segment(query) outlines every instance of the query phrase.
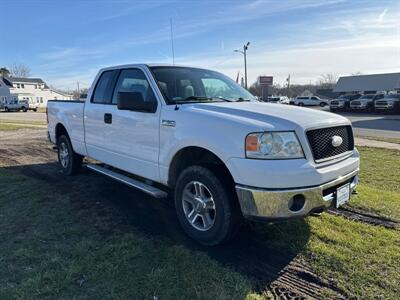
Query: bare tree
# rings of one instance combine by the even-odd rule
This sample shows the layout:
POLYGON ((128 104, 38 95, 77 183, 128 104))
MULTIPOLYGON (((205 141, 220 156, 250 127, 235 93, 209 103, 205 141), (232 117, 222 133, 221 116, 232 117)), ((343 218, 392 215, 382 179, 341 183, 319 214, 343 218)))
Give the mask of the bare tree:
POLYGON ((1 67, 0 70, 0 76, 6 77, 9 76, 10 72, 6 67, 1 67))
POLYGON ((318 85, 324 88, 333 88, 335 85, 337 81, 337 75, 333 74, 326 73, 328 74, 322 74, 321 73, 320 78, 317 84, 318 85))
POLYGON ((23 64, 12 64, 9 69, 10 69, 10 76, 15 77, 29 77, 31 73, 31 71, 29 67, 23 64))

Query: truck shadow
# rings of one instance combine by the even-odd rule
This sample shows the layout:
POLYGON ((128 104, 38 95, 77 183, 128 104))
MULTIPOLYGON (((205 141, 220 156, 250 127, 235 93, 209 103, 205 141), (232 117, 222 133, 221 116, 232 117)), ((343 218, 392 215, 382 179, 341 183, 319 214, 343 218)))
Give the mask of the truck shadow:
MULTIPOLYGON (((234 240, 226 245, 211 247, 202 246, 188 238, 181 229, 175 214, 172 196, 162 200, 154 198, 84 168, 79 176, 67 177, 60 173, 58 166, 54 163, 44 163, 42 164, 6 167, 9 169, 16 170, 28 178, 33 178, 49 185, 58 193, 69 194, 72 207, 77 210, 88 209, 101 216, 103 212, 98 204, 114 208, 116 221, 106 225, 110 231, 114 230, 114 226, 118 226, 119 230, 128 231, 135 229, 142 233, 162 240, 171 245, 181 245, 195 251, 203 252, 220 263, 252 279, 254 291, 264 291, 266 286, 275 281, 282 273, 285 268, 292 263, 298 254, 306 245, 310 236, 310 230, 308 225, 304 220, 300 220, 273 225, 245 223, 234 240)), ((103 233, 107 236, 107 230, 103 233)))

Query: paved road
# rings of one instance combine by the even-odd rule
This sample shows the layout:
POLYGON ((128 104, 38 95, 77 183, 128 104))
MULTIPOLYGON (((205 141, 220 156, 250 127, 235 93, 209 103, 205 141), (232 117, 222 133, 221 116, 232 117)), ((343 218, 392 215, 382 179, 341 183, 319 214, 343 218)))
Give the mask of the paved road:
MULTIPOLYGON (((396 138, 400 138, 400 115, 376 114, 363 113, 343 112, 345 113, 338 113, 348 118, 352 123, 354 130, 356 136, 369 136, 373 137, 396 138)), ((320 110, 329 111, 329 108, 313 108, 320 110)))
POLYGON ((12 120, 16 121, 20 120, 31 121, 46 121, 46 115, 45 113, 35 112, 0 112, 0 121, 3 120, 12 120))
MULTIPOLYGON (((388 138, 400 138, 400 115, 366 114, 368 113, 340 113, 345 117, 349 118, 353 125, 355 134, 357 136, 385 137, 388 138)), ((33 112, 8 112, 10 113, 0 112, 0 120, 4 119, 9 120, 26 120, 45 121, 46 117, 45 113, 33 112)), ((314 108, 320 110, 328 110, 325 108, 314 108)))

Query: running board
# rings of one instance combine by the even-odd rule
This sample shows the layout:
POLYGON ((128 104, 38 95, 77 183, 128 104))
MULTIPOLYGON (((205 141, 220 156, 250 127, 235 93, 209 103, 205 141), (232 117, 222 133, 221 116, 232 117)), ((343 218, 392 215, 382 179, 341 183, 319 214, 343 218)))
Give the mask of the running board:
POLYGON ((155 187, 134 179, 124 175, 98 165, 92 164, 87 164, 86 167, 94 171, 112 178, 113 179, 135 188, 152 196, 156 198, 166 198, 168 194, 166 192, 159 189, 155 187))

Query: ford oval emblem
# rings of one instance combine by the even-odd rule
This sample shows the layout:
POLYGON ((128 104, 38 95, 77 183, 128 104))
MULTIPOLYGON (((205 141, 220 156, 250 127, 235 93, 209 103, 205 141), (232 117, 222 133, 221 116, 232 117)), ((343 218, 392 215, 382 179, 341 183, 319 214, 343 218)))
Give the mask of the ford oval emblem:
POLYGON ((338 136, 337 137, 336 135, 332 137, 331 143, 333 147, 339 147, 343 142, 343 141, 342 137, 338 136))

